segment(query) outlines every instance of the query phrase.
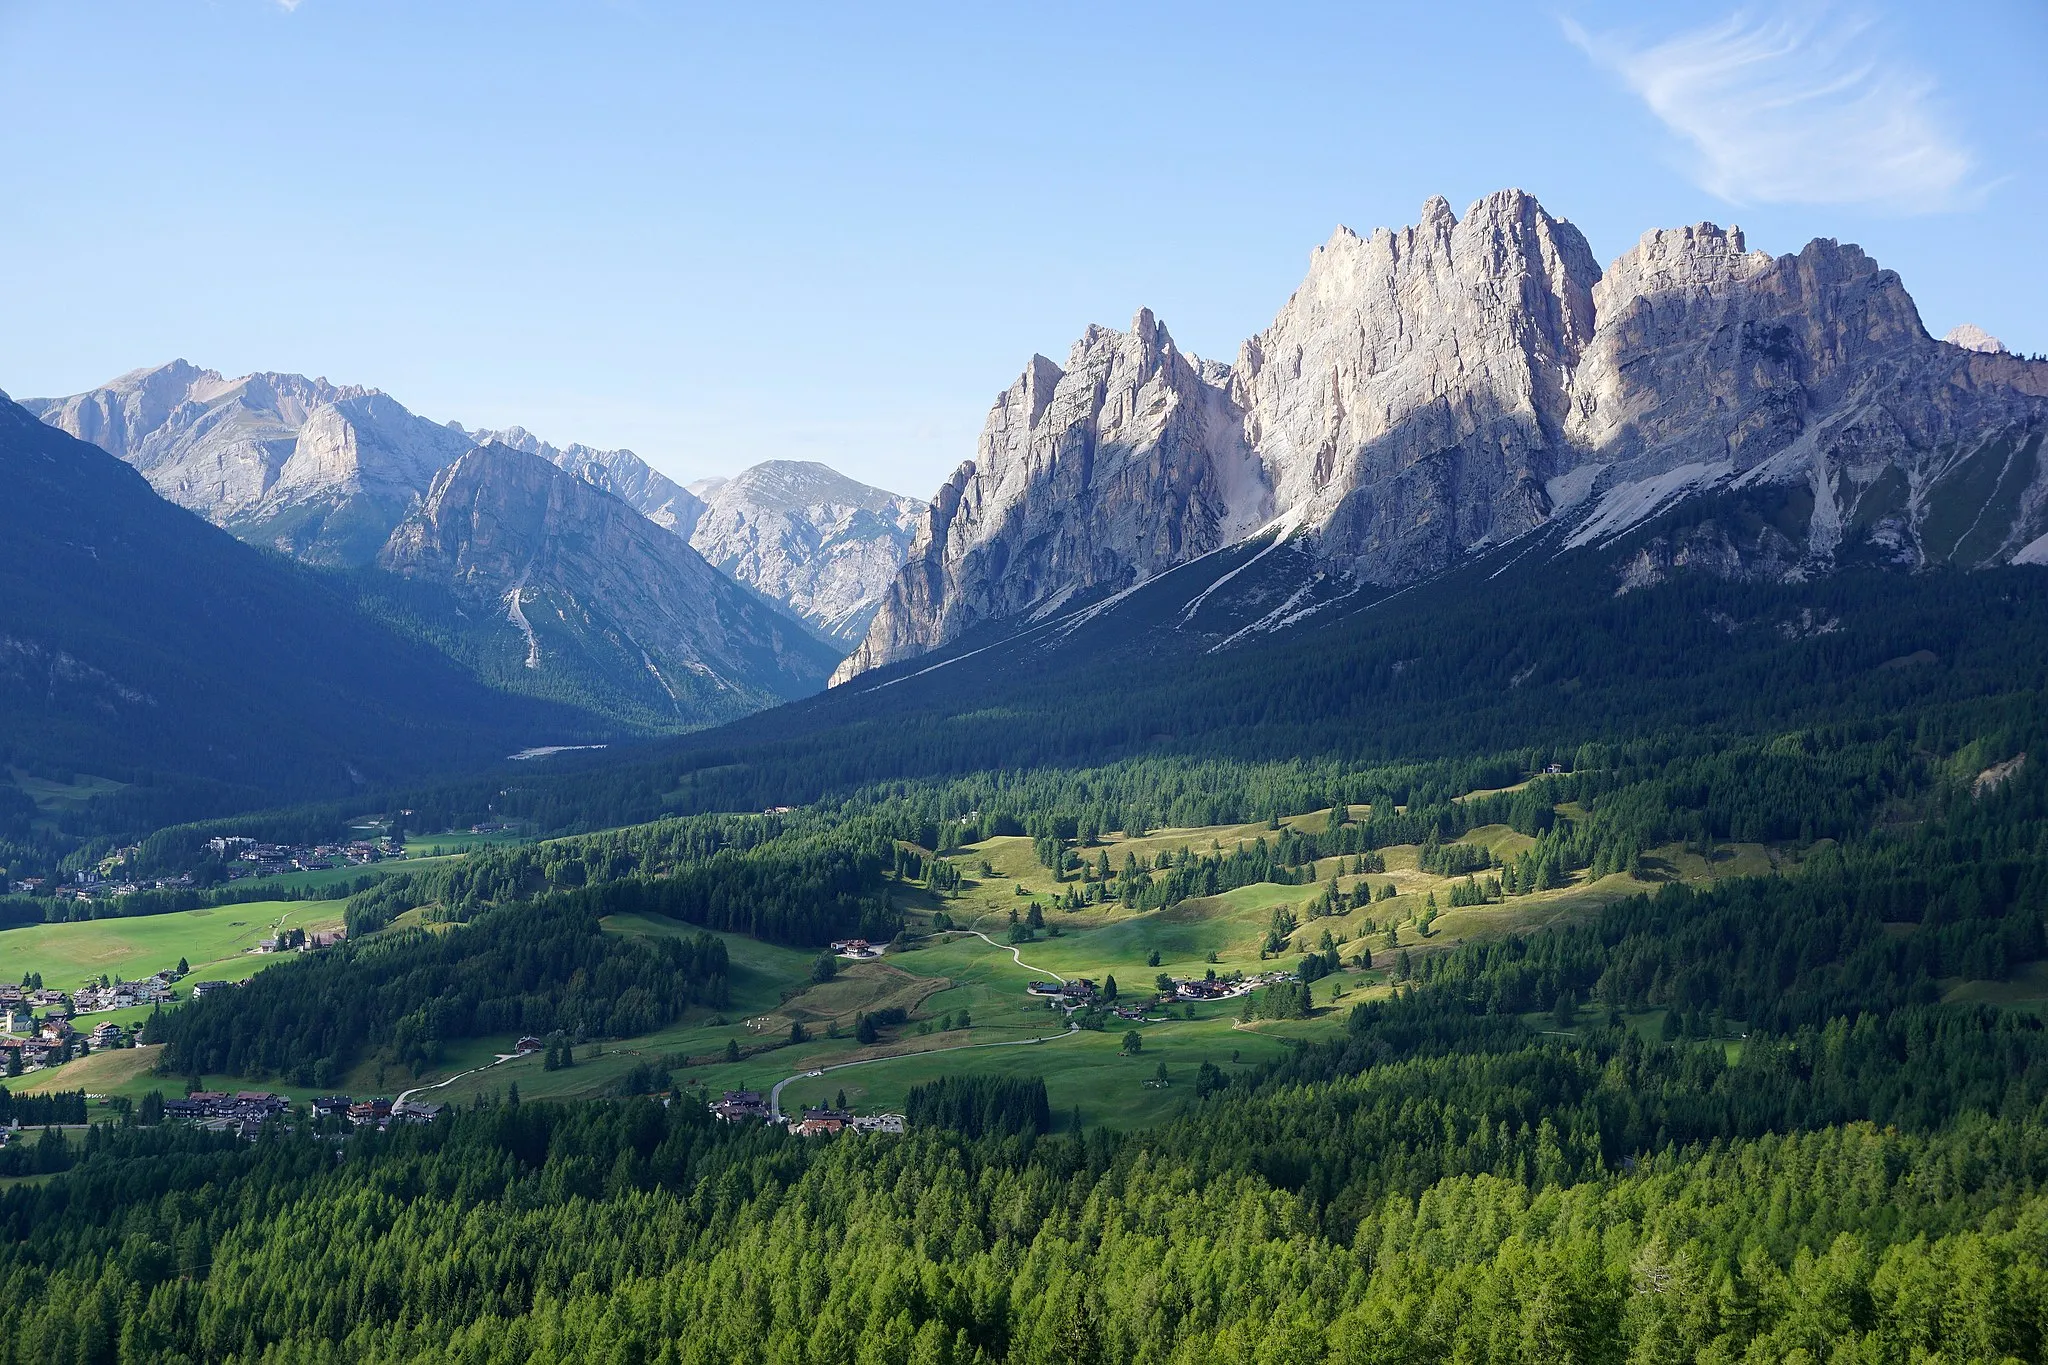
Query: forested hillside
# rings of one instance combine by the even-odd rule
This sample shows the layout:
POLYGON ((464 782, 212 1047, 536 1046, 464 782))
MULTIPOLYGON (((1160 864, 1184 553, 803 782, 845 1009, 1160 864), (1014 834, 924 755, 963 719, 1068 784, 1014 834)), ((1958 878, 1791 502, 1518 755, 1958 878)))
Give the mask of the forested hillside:
MULTIPOLYGON (((156 1084, 334 1086, 391 1069, 421 1085, 525 1034, 640 1050, 628 1093, 670 1087, 668 1098, 542 1102, 487 1084, 431 1126, 343 1135, 296 1116, 249 1143, 134 1119, 19 1148, 0 1202, 0 1359, 891 1361, 2041 1361, 2048 1344, 2048 1035, 2040 1002, 2048 939, 2048 629, 2035 569, 1761 587, 1684 580, 1614 597, 1565 561, 1543 576, 1447 580, 1283 642, 1134 671, 1135 644, 1044 662, 994 651, 625 759, 568 757, 514 780, 445 782, 379 798, 425 830, 511 819, 553 836, 397 871, 348 900, 349 941, 150 1019, 156 1084), (1026 962, 1113 941, 1158 943, 1240 902, 1259 916, 1255 963, 1293 971, 1217 1022, 1217 1052, 1157 1069, 1153 1122, 1113 1125, 1047 1102, 1047 1076, 1080 1052, 969 1053, 964 1009, 914 1024, 922 978, 880 962, 910 993, 827 1046, 866 1065, 914 1044, 931 1071, 903 1097, 911 1132, 803 1140, 760 1124, 718 1125, 679 1075, 810 1074, 803 1013, 756 1036, 724 1016, 747 969, 750 1012, 832 980, 830 940, 856 936, 914 953, 968 938, 948 913, 978 859, 978 906, 1030 905, 983 960, 1026 962), (989 868, 997 844, 1036 862, 1030 873, 989 868), (1074 919, 1038 914, 1048 880, 1074 919), (1430 929, 1438 912, 1471 916, 1455 937, 1430 929)), ((221 832, 316 837, 361 809, 344 802, 158 831, 141 856, 169 869, 221 832)), ((1125 1042, 1131 1086, 1172 1019, 1144 1018, 1125 1042)))
POLYGON ((2022 567, 1977 574, 1850 573, 1803 585, 1747 585, 1689 578, 1616 597, 1600 563, 1569 556, 1538 571, 1490 578, 1491 565, 1450 576, 1330 624, 1221 653, 1151 657, 1155 636, 1082 631, 1053 648, 1001 645, 922 672, 912 667, 661 747, 649 760, 565 757, 506 791, 502 783, 407 789, 402 801, 450 822, 493 812, 534 820, 542 829, 598 828, 679 813, 798 805, 886 780, 1084 767, 1127 756, 1373 765, 1544 752, 1563 760, 1583 742, 1712 742, 1891 715, 1936 714, 1974 734, 2038 703, 2048 672, 2048 569, 2022 567))
MULTIPOLYGON (((1995 790, 1941 778, 1922 788, 1924 821, 1846 840, 1799 874, 1633 896, 1584 923, 1427 956, 1401 991, 1351 1010, 1343 1036, 1234 1082, 1198 1081, 1199 1104, 1157 1131, 1045 1135, 1044 1093, 959 1079, 912 1102, 924 1124, 910 1135, 811 1143, 711 1122, 696 1106, 483 1104, 427 1129, 352 1137, 338 1166, 321 1139, 276 1129, 252 1146, 189 1131, 137 1128, 97 1135, 69 1176, 0 1197, 0 1360, 141 1358, 786 1361, 1225 1361, 2040 1360, 2048 1337, 2048 1029, 2028 1013, 1943 1002, 1943 979, 2040 956, 2048 901, 2048 776, 2035 766, 1995 790), (1614 1022, 1647 1004, 1666 1012, 1661 1042, 1614 1022)), ((1756 795, 1781 783, 1734 764, 1726 780, 1756 795)), ((1861 801, 1893 799, 1866 780, 1861 801)))
MULTIPOLYGON (((17 406, 0 399, 0 465, 8 490, 0 525, 0 762, 68 782, 78 772, 106 780, 111 790, 65 817, 73 833, 133 833, 162 823, 267 803, 355 792, 429 774, 486 766, 525 745, 599 736, 604 727, 585 711, 496 693, 437 652, 377 624, 314 573, 242 543, 156 495, 139 475, 109 454, 43 425, 17 406)), ((0 798, 0 838, 11 834, 13 791, 0 798)))

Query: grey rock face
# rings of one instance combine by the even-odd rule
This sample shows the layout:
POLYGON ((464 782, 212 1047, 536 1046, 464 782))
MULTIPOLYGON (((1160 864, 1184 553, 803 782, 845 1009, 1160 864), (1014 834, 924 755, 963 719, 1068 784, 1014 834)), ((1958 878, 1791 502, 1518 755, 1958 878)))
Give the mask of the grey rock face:
POLYGON ((717 568, 791 609, 825 635, 850 647, 864 635, 884 593, 900 569, 926 504, 862 484, 816 462, 772 461, 751 467, 732 479, 706 481, 706 508, 689 533, 690 544, 717 568))
POLYGON ((498 444, 540 456, 565 471, 625 501, 654 522, 687 539, 704 510, 703 500, 658 472, 630 450, 600 450, 577 443, 558 448, 517 426, 500 430, 480 430, 470 434, 477 445, 498 444))
POLYGON ((1974 324, 1965 323, 1954 328, 1942 338, 1950 344, 1969 350, 1986 353, 2004 353, 2007 349, 2001 341, 1974 324))
POLYGON ((132 372, 88 393, 32 404, 41 420, 108 450, 136 467, 161 494, 250 540, 319 564, 359 564, 369 561, 395 524, 410 511, 435 473, 471 445, 464 435, 414 415, 381 392, 288 374, 258 373, 234 379, 178 361, 155 369, 132 372))
POLYGON ((1460 222, 1440 196, 1425 203, 1417 226, 1360 237, 1342 229, 1313 254, 1308 276, 1269 328, 1243 346, 1232 378, 1249 440, 1273 478, 1276 505, 1317 530, 1332 563, 1378 582, 1401 581, 1438 571, 1469 548, 1521 533, 1548 513, 1543 484, 1561 471, 1561 431, 1570 413, 1570 374, 1594 332, 1593 290, 1600 272, 1581 233, 1517 190, 1479 200, 1460 222))
POLYGON ((1603 274, 1578 231, 1517 190, 1478 201, 1461 220, 1432 198, 1416 226, 1359 237, 1343 229, 1313 254, 1308 275, 1271 326, 1244 344, 1230 369, 1173 354, 1147 312, 1126 335, 1090 328, 1064 371, 1041 359, 995 404, 976 455, 942 489, 868 636, 837 679, 948 643, 978 624, 1038 620, 1075 600, 1139 582, 1233 540, 1270 518, 1331 579, 1392 586, 1440 572, 1463 556, 1546 526, 1563 525, 1572 544, 1604 544, 1656 513, 1708 492, 1744 498, 1770 529, 1700 527, 1617 568, 1622 589, 1681 570, 1776 578, 1817 573, 1856 558, 1910 566, 2048 560, 2048 365, 2013 358, 1973 331, 1935 342, 1899 281, 1856 248, 1820 239, 1792 257, 1749 251, 1739 230, 1706 225, 1650 233, 1603 274))
POLYGON ((1229 391, 1228 371, 1183 354, 1149 311, 1140 311, 1127 333, 1091 327, 1075 345, 1064 368, 1038 356, 991 410, 974 459, 962 465, 934 499, 862 645, 834 677, 841 678, 948 643, 979 624, 1054 611, 1081 595, 1127 588, 1177 564, 1238 539, 1272 515, 1272 491, 1244 437, 1244 419, 1229 391))
POLYGON ((1571 540, 1586 545, 1610 538, 1657 509, 1697 492, 1737 493, 1770 514, 1797 547, 1750 555, 1743 572, 1782 577, 1825 572, 1844 560, 1862 558, 1917 568, 1940 562, 1973 568, 2005 561, 2048 528, 2048 475, 2039 456, 2048 425, 2048 365, 1958 347, 1929 338, 1901 281, 1854 246, 1820 238, 1789 257, 1745 251, 1741 233, 1703 226, 1649 235, 1611 268, 1595 293, 1601 326, 1575 377, 1575 410, 1566 434, 1591 506, 1571 540))
POLYGON ((421 506, 394 531, 377 559, 380 567, 403 576, 438 582, 517 626, 527 642, 525 666, 620 690, 685 724, 713 723, 819 687, 837 656, 791 620, 716 571, 684 542, 620 499, 532 454, 495 444, 471 448, 438 474, 421 506))

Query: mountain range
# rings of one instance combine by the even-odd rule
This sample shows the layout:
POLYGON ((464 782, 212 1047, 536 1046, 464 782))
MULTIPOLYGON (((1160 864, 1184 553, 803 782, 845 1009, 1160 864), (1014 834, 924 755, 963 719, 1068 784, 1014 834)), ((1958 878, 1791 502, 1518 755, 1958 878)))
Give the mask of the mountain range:
MULTIPOLYGON (((599 702, 598 709, 656 730, 724 720, 817 690, 840 654, 787 614, 710 565, 684 541, 623 501, 539 456, 494 443, 471 448, 436 475, 421 505, 396 527, 379 554, 376 567, 405 579, 444 587, 468 607, 472 627, 490 624, 500 653, 509 647, 527 673, 552 672, 554 684, 574 678, 578 695, 599 702)), ((515 681, 519 673, 500 666, 494 676, 515 681)))
POLYGON ((419 417, 381 391, 268 371, 232 379, 178 360, 67 398, 25 400, 24 409, 134 465, 160 494, 247 541, 351 578, 371 612, 430 639, 501 686, 584 705, 636 728, 670 729, 714 722, 821 687, 837 659, 859 639, 907 550, 921 505, 810 463, 773 461, 691 492, 628 451, 548 443, 521 428, 471 431, 419 417))
POLYGON ((1061 365, 1037 356, 993 405, 975 452, 926 504, 859 484, 820 464, 780 460, 684 488, 627 451, 551 445, 519 427, 474 432, 421 418, 378 391, 267 372, 231 380, 182 362, 130 374, 86 394, 24 404, 28 412, 131 463, 159 493, 245 540, 299 559, 370 624, 436 647, 482 683, 562 706, 565 729, 658 732, 709 726, 854 678, 848 705, 911 673, 983 653, 969 674, 993 682, 1073 656, 1157 667, 1369 609, 1428 580, 1527 577, 1569 555, 1571 591, 1622 595, 1690 575, 1744 583, 1801 583, 1857 567, 1914 572, 2048 562, 2048 363, 2016 357, 1974 327, 1932 338, 1900 280, 1856 247, 1821 238, 1784 257, 1750 249, 1739 227, 1655 230, 1602 270, 1578 229, 1519 191, 1502 191, 1455 215, 1440 197, 1401 231, 1335 232, 1273 322, 1223 364, 1186 354, 1149 310, 1123 331, 1089 326, 1061 365))
POLYGON ((2048 425, 2048 364, 2014 357, 1975 328, 1935 341, 1898 278, 1856 247, 1821 238, 1785 257, 1748 249, 1742 230, 1706 224, 1651 232, 1603 272, 1578 229, 1514 189, 1476 201, 1461 219, 1434 197, 1413 226, 1361 236, 1343 228, 1312 254, 1307 276, 1273 321, 1226 365, 1185 354, 1148 310, 1122 332, 1089 326, 1061 366, 1039 355, 993 405, 974 455, 939 490, 868 634, 834 681, 950 646, 1116 605, 1120 594, 1234 546, 1258 547, 1191 579, 1181 618, 1213 646, 1367 601, 1534 534, 1545 543, 1599 546, 1677 504, 1719 509, 1611 566, 1617 592, 1687 571, 1738 579, 1800 579, 1864 560, 1912 570, 2048 560, 2048 486, 2040 446, 2048 425))
POLYGON ((585 710, 504 693, 422 641, 361 612, 337 578, 253 548, 160 497, 136 471, 95 446, 54 430, 0 395, 0 471, 9 495, 0 506, 0 764, 69 779, 80 770, 107 780, 128 820, 169 819, 242 807, 282 795, 319 796, 495 762, 521 748, 602 740, 609 727, 585 710))

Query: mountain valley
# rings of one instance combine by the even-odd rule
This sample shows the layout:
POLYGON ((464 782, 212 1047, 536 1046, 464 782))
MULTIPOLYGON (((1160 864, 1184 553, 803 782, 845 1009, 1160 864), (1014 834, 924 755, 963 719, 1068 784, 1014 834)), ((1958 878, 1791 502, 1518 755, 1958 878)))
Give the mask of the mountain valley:
POLYGON ((1603 271, 1577 228, 1512 190, 1398 230, 1332 236, 1283 310, 1226 365, 1188 355, 1150 311, 1031 364, 996 400, 974 453, 926 504, 793 459, 683 486, 630 453, 426 421, 379 392, 267 372, 231 379, 178 362, 71 398, 0 407, 0 1365, 158 1360, 1222 1365, 2048 1362, 2048 369, 1970 328, 1933 340, 1897 277, 1835 240, 1774 258, 1713 224, 1650 233, 1603 271))
POLYGON ((179 360, 64 399, 26 400, 23 407, 69 435, 95 443, 137 468, 163 496, 250 542, 336 574, 386 623, 434 643, 496 685, 593 709, 632 732, 661 732, 718 722, 822 686, 838 658, 858 640, 904 555, 919 504, 852 481, 821 465, 770 461, 719 483, 707 502, 626 451, 551 445, 521 428, 474 431, 417 417, 381 391, 268 372, 230 379, 179 360), (490 551, 491 569, 470 560, 444 515, 450 475, 476 449, 530 454, 599 495, 580 498, 557 480, 540 493, 532 466, 500 456, 469 461, 458 482, 470 500, 468 530, 481 503, 526 506, 527 523, 490 551), (548 586, 520 586, 519 593, 559 594, 539 610, 544 626, 503 604, 538 564, 548 586), (575 539, 540 510, 607 531, 579 553, 550 551, 575 539), (666 534, 666 543, 598 505, 613 498, 666 534))

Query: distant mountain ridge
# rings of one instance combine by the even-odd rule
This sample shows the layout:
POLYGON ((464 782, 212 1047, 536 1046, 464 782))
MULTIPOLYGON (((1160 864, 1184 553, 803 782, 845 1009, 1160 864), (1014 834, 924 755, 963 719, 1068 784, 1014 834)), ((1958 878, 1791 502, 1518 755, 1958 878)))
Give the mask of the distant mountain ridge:
POLYGON ((463 433, 416 416, 379 391, 287 374, 257 373, 231 379, 182 361, 128 373, 98 389, 61 399, 28 400, 22 405, 47 423, 133 464, 160 494, 246 539, 319 566, 366 564, 434 476, 472 444, 463 433))
POLYGON ((650 466, 629 450, 599 450, 576 442, 564 447, 555 447, 517 426, 501 430, 479 430, 469 434, 478 446, 498 444, 538 456, 582 480, 619 497, 658 525, 686 538, 705 508, 701 500, 650 466))
POLYGON ((1258 587, 1265 599, 1245 628, 1276 629, 1361 591, 1415 582, 1536 529, 1567 526, 1574 543, 1603 544, 1656 513, 1707 494, 1734 494, 1742 508, 1615 565, 1618 589, 1684 570, 1743 577, 1802 577, 1862 558, 1906 567, 1987 565, 2048 555, 2047 364, 2019 359, 1973 331, 1945 343, 1929 337, 1899 279, 1853 247, 1822 239, 1787 257, 1748 250, 1741 231, 1707 224, 1650 232, 1603 273, 1578 229, 1513 189, 1476 201, 1461 219, 1434 197, 1413 226, 1361 237, 1343 228, 1313 253, 1307 277, 1274 320, 1226 366, 1186 355, 1147 310, 1123 333, 1090 326, 1063 367, 1038 356, 993 406, 976 452, 938 492, 866 638, 835 679, 920 655, 975 632, 1020 628, 1116 595, 1257 534, 1270 543, 1259 570, 1207 585, 1187 610, 1258 587))
POLYGON ((479 608, 478 615, 516 627, 525 669, 569 675, 612 702, 604 709, 641 718, 643 724, 691 727, 714 723, 818 690, 840 656, 779 609, 716 571, 686 544, 613 495, 535 455, 496 443, 473 447, 437 475, 422 505, 397 528, 378 557, 378 567, 403 578, 438 583, 479 608))
POLYGON ((520 747, 601 739, 616 729, 589 712, 494 691, 438 652, 361 614, 331 577, 260 552, 158 496, 134 469, 92 444, 73 439, 0 396, 0 475, 9 494, 0 504, 0 748, 14 765, 84 771, 135 783, 123 801, 168 803, 182 815, 284 796, 301 799, 498 761, 520 747))
POLYGON ((882 597, 902 565, 925 504, 863 484, 817 462, 769 461, 705 486, 703 511, 690 531, 690 543, 715 566, 787 606, 846 649, 864 636, 882 597))
POLYGON ((135 464, 163 495, 250 541, 323 567, 358 568, 374 564, 392 532, 423 503, 436 476, 472 447, 495 444, 534 454, 622 501, 689 543, 730 576, 789 608, 842 650, 857 642, 904 557, 923 503, 856 482, 822 464, 775 460, 706 484, 704 497, 675 483, 629 450, 551 444, 521 427, 472 431, 420 417, 378 390, 266 371, 232 379, 181 360, 126 374, 81 395, 23 402, 43 420, 135 464))

